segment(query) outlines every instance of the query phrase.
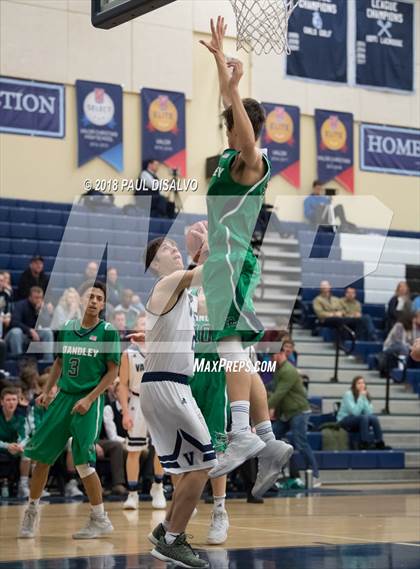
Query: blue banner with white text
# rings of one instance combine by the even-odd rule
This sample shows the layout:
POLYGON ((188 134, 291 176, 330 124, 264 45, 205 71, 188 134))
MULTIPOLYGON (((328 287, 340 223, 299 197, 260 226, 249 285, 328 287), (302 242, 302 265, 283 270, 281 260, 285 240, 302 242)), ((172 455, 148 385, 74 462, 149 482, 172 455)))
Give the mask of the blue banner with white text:
POLYGON ((420 130, 400 127, 390 127, 382 125, 368 124, 362 124, 360 128, 360 156, 361 170, 403 175, 420 176, 420 130))
POLYGON ((65 134, 65 92, 64 85, 51 83, 33 81, 8 77, 0 77, 0 132, 7 133, 58 138, 63 138, 65 134))
POLYGON ((185 115, 185 93, 144 88, 141 92, 142 110, 142 159, 143 163, 151 159, 155 159, 173 169, 182 177, 186 177, 186 138, 185 115))
POLYGON ((381 0, 357 0, 357 14, 356 73, 356 83, 362 85, 409 91, 413 91, 414 55, 414 43, 413 39, 414 13, 415 7, 412 3, 392 0, 385 2, 381 0))
POLYGON ((298 6, 291 15, 288 27, 288 41, 291 51, 287 58, 287 75, 315 80, 342 83, 347 83, 347 0, 326 0, 322 1, 300 0, 298 6))
POLYGON ((123 171, 123 126, 122 122, 123 110, 123 94, 121 86, 114 84, 76 80, 78 133, 78 167, 97 157, 101 158, 118 171, 123 171))

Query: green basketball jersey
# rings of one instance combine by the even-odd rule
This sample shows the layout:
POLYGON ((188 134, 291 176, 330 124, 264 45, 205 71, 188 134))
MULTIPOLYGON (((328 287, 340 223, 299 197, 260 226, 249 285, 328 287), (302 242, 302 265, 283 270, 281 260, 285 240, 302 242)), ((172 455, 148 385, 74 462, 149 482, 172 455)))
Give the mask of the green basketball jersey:
POLYGON ((259 182, 251 186, 245 186, 233 180, 231 174, 231 167, 239 152, 228 148, 222 155, 210 181, 207 196, 208 228, 210 255, 220 252, 225 253, 228 247, 231 254, 233 248, 242 252, 250 250, 250 241, 255 228, 256 222, 263 203, 265 191, 270 178, 271 168, 268 158, 263 154, 263 158, 265 166, 265 173, 259 182), (229 246, 226 242, 229 238, 229 246))
POLYGON ((107 370, 107 362, 112 361, 119 366, 120 360, 120 341, 118 333, 112 325, 102 320, 97 325, 90 329, 82 329, 80 320, 70 320, 65 323, 58 336, 58 348, 57 355, 62 359, 62 373, 57 386, 64 391, 70 393, 88 392, 96 387, 107 370))

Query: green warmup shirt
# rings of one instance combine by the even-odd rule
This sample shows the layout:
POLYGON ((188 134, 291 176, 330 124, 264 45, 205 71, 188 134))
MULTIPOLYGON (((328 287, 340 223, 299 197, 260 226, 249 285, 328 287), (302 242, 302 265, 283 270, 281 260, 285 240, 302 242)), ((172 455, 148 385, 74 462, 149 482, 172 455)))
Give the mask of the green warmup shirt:
POLYGON ((112 361, 119 366, 120 360, 120 342, 118 333, 111 324, 101 320, 97 325, 90 329, 81 328, 80 320, 71 320, 66 322, 58 335, 58 346, 57 355, 62 359, 62 373, 58 383, 59 389, 67 393, 74 394, 88 392, 95 388, 107 371, 107 362, 112 361))
POLYGON ((103 411, 103 396, 98 397, 92 404, 86 414, 72 413, 74 405, 97 386, 107 371, 107 364, 110 360, 119 366, 120 360, 120 342, 118 332, 108 323, 101 320, 97 325, 90 329, 81 328, 80 320, 67 321, 59 333, 57 354, 62 360, 62 373, 58 382, 59 392, 48 408, 43 419, 25 448, 25 455, 44 464, 53 464, 66 447, 68 439, 72 436, 72 450, 75 466, 95 461, 95 444, 101 430, 103 411))
POLYGON ((24 415, 19 414, 15 413, 8 422, 4 415, 2 408, 0 406, 0 450, 7 450, 7 446, 11 443, 15 443, 24 439, 25 433, 25 419, 24 415))
POLYGON ((271 169, 268 158, 263 154, 265 173, 259 182, 249 187, 233 181, 231 174, 231 167, 239 152, 231 149, 224 151, 210 182, 207 197, 209 250, 210 254, 203 268, 203 284, 206 297, 208 314, 214 341, 233 335, 239 335, 244 345, 256 343, 263 336, 263 326, 256 316, 252 298, 260 280, 260 267, 251 247, 251 240, 264 199, 264 194, 270 177, 271 169))

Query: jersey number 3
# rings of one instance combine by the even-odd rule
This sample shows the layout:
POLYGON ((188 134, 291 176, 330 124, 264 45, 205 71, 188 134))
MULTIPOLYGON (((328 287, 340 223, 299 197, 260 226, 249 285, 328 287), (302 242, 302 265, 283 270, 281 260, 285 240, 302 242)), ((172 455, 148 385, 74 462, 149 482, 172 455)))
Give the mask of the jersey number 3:
POLYGON ((77 377, 79 372, 79 368, 80 360, 77 358, 70 358, 69 361, 69 365, 68 376, 71 377, 77 377))

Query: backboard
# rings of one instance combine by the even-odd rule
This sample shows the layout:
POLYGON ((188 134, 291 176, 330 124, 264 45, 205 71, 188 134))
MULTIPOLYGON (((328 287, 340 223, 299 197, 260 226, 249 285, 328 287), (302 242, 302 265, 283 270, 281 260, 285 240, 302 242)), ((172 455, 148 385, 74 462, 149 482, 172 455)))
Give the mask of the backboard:
POLYGON ((132 19, 170 3, 176 0, 91 0, 91 21, 93 26, 98 28, 109 29, 124 23, 132 19))

